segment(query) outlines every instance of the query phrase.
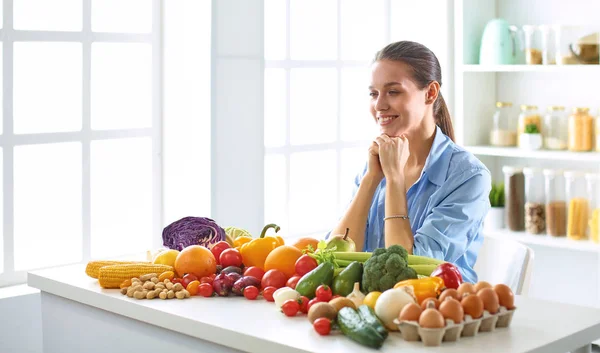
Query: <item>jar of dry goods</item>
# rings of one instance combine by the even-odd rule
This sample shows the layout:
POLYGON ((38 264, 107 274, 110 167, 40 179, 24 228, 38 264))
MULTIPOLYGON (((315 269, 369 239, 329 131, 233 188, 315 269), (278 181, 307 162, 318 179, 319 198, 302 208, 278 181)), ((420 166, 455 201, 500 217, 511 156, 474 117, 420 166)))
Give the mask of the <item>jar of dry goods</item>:
MULTIPOLYGON (((538 111, 538 107, 535 105, 521 105, 521 112, 518 118, 518 137, 526 133, 526 131, 530 134, 541 134, 542 128, 542 118, 538 111), (535 127, 532 131, 531 126, 535 125, 535 127)), ((522 145, 518 142, 519 146, 522 145)))
POLYGON ((566 194, 568 205, 567 236, 568 237, 575 240, 581 240, 587 237, 588 220, 589 210, 589 203, 584 173, 579 171, 567 171, 564 173, 566 185, 566 194))
POLYGON ((568 134, 569 140, 568 147, 570 151, 591 151, 593 146, 594 131, 593 130, 593 118, 589 113, 589 108, 583 107, 578 107, 573 109, 573 113, 568 117, 568 134))
POLYGON ((546 229, 547 234, 554 236, 566 236, 567 212, 565 188, 565 183, 563 173, 561 170, 545 169, 543 171, 545 182, 545 193, 546 229))
POLYGON ((587 184, 587 193, 590 199, 590 212, 589 217, 590 237, 593 242, 598 243, 600 242, 599 235, 600 228, 599 228, 600 206, 600 186, 598 183, 600 179, 600 175, 595 173, 587 173, 585 176, 587 184))
POLYGON ((543 132, 544 148, 551 150, 566 150, 568 145, 568 120, 564 106, 550 106, 547 113, 544 117, 543 132))
POLYGON ((600 116, 597 116, 595 119, 595 150, 596 152, 600 152, 600 116))
POLYGON ((523 168, 523 172, 525 179, 525 203, 524 207, 525 219, 525 231, 531 234, 540 234, 544 233, 546 220, 545 213, 544 184, 544 178, 541 170, 534 168, 523 168))
POLYGON ((517 128, 513 117, 512 102, 496 102, 496 110, 493 117, 493 127, 490 133, 490 144, 494 146, 516 146, 517 142, 517 128))
POLYGON ((512 231, 520 231, 524 230, 524 180, 524 175, 521 168, 509 166, 503 166, 502 170, 504 174, 505 192, 505 215, 507 227, 512 231))

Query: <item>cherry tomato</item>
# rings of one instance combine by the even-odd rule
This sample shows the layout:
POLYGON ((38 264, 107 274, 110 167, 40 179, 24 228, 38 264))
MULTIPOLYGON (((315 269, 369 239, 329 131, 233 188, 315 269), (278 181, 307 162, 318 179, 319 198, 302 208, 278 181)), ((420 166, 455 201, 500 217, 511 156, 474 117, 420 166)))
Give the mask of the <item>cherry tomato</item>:
POLYGON ((231 248, 230 244, 225 241, 219 241, 211 247, 210 251, 211 251, 217 261, 217 265, 221 263, 219 261, 221 253, 225 250, 231 248))
POLYGON ((314 297, 316 298, 311 299, 308 303, 307 308, 307 312, 309 311, 312 305, 316 303, 321 302, 318 298, 314 297))
POLYGON ((249 266, 251 267, 247 267, 244 272, 244 276, 251 276, 256 278, 260 281, 261 281, 265 273, 266 272, 262 269, 258 267, 254 266, 249 266))
POLYGON ((192 274, 188 274, 184 275, 181 281, 181 284, 185 287, 183 288, 187 288, 187 285, 193 281, 198 280, 198 277, 192 274))
POLYGON ((253 286, 248 286, 243 289, 243 293, 244 297, 250 300, 255 300, 258 295, 259 291, 257 287, 253 286))
POLYGON ((308 313, 308 308, 309 298, 305 296, 301 296, 298 300, 300 307, 299 311, 300 310, 303 313, 308 313))
POLYGON ((295 289, 296 286, 298 282, 301 278, 301 276, 297 275, 295 275, 289 278, 286 284, 287 288, 288 287, 295 289))
POLYGON ((295 316, 298 312, 300 308, 298 301, 293 299, 287 299, 283 304, 281 308, 284 314, 289 317, 295 316))
POLYGON ((332 292, 330 287, 326 285, 320 285, 316 290, 315 294, 317 298, 321 301, 326 302, 330 301, 332 298, 332 292))
POLYGON ((321 335, 329 335, 329 334, 331 330, 331 322, 328 318, 323 317, 316 319, 313 324, 313 326, 316 332, 321 335))
POLYGON ((268 286, 263 289, 263 296, 266 300, 270 302, 274 302, 273 294, 277 289, 277 288, 270 286, 268 286))
POLYGON ((261 280, 261 284, 263 288, 267 287, 272 286, 278 289, 285 286, 288 279, 286 275, 282 272, 278 270, 272 269, 267 271, 261 280))
POLYGON ((174 284, 178 283, 182 284, 182 278, 174 278, 170 281, 174 284))
POLYGON ((225 268, 230 266, 234 266, 239 267, 242 265, 242 256, 238 250, 233 248, 229 248, 231 249, 226 249, 220 254, 219 261, 222 267, 225 268))
POLYGON ((214 291, 212 285, 208 283, 201 283, 198 287, 198 294, 204 297, 210 297, 212 296, 214 291))
POLYGON ((192 281, 187 285, 186 290, 191 294, 189 295, 194 296, 198 294, 198 288, 201 283, 197 280, 193 280, 195 281, 192 281))
POLYGON ((216 279, 217 274, 215 273, 214 273, 209 276, 214 282, 215 277, 216 279))
POLYGON ((296 274, 302 276, 316 268, 318 265, 317 261, 308 255, 305 254, 298 258, 298 259, 295 263, 295 270, 296 274))
POLYGON ((211 277, 205 276, 200 279, 200 283, 207 283, 212 284, 213 282, 213 278, 211 277))

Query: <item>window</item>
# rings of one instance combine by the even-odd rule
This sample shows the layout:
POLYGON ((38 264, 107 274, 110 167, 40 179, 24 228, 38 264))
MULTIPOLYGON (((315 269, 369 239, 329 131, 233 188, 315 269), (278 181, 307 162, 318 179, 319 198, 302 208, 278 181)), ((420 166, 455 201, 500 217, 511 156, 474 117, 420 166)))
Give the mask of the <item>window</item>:
POLYGON ((286 235, 296 237, 307 235, 322 236, 331 229, 346 207, 351 197, 354 177, 365 166, 368 144, 379 132, 370 115, 368 89, 370 78, 369 64, 376 52, 388 43, 400 40, 414 40, 427 45, 439 58, 444 76, 443 92, 451 85, 448 81, 449 71, 449 9, 446 1, 432 0, 422 1, 416 4, 407 0, 265 0, 265 192, 265 223, 275 222, 283 228, 286 235))

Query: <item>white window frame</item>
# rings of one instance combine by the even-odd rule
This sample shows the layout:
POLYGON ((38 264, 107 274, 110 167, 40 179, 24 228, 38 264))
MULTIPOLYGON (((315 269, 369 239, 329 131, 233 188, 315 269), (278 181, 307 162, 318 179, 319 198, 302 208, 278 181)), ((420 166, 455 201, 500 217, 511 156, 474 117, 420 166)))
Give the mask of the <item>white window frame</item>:
POLYGON ((161 158, 162 140, 162 124, 161 120, 162 100, 161 92, 162 50, 161 34, 162 22, 162 0, 152 0, 152 31, 147 34, 101 33, 91 31, 91 0, 83 0, 83 26, 82 31, 73 32, 13 30, 13 0, 3 0, 3 25, 0 31, 0 37, 3 48, 3 132, 0 136, 0 146, 3 152, 3 235, 4 269, 0 276, 0 287, 26 282, 27 271, 14 271, 14 264, 14 157, 14 147, 22 145, 76 141, 82 143, 82 263, 91 260, 90 146, 92 141, 137 137, 150 137, 152 141, 152 191, 152 234, 152 244, 155 249, 161 245, 162 213, 162 162, 161 158), (82 131, 71 132, 28 134, 14 135, 13 130, 13 43, 20 41, 65 42, 82 43, 83 49, 82 104, 82 131), (91 46, 93 42, 130 43, 149 43, 152 47, 152 127, 146 128, 111 130, 92 130, 90 112, 91 46))

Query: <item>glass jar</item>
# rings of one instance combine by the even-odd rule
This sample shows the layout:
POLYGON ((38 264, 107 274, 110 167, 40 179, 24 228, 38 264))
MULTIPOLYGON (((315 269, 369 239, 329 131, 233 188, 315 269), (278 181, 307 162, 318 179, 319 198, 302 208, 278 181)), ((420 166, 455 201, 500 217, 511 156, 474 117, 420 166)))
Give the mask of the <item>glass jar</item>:
POLYGON ((545 193, 546 233, 552 236, 566 236, 567 214, 564 176, 562 170, 544 169, 543 172, 545 180, 545 193))
POLYGON ((590 237, 593 242, 598 243, 600 242, 599 234, 600 230, 599 228, 598 217, 600 217, 600 185, 597 184, 600 178, 600 174, 591 173, 587 173, 585 176, 587 184, 587 193, 590 199, 590 210, 591 210, 589 223, 590 231, 590 237))
POLYGON ((555 65, 555 45, 554 32, 551 26, 547 25, 540 25, 539 29, 541 36, 542 60, 542 65, 555 65))
POLYGON ((600 152, 600 115, 596 117, 595 122, 595 151, 600 152))
POLYGON ((566 184, 566 195, 568 202, 567 238, 568 237, 575 240, 581 240, 587 237, 588 216, 589 208, 589 204, 586 183, 584 178, 585 174, 583 172, 575 171, 568 171, 564 173, 566 184))
POLYGON ((521 112, 518 118, 518 147, 530 147, 524 145, 524 141, 529 141, 533 137, 537 136, 539 139, 542 129, 542 120, 541 116, 538 112, 538 107, 535 105, 521 105, 521 112), (538 135, 534 135, 535 130, 531 129, 530 125, 534 125, 537 130, 538 135), (525 135, 526 131, 528 133, 525 135))
POLYGON ((493 127, 490 133, 490 144, 494 146, 516 146, 517 142, 517 137, 516 126, 513 121, 512 106, 512 102, 496 102, 496 110, 493 117, 493 127))
POLYGON ((568 146, 568 119, 565 113, 565 106, 548 106, 548 112, 544 117, 543 133, 544 139, 544 148, 551 150, 566 150, 568 146))
POLYGON ((524 209, 525 221, 525 229, 527 233, 534 234, 539 234, 544 233, 546 221, 545 212, 544 185, 544 178, 541 170, 534 168, 523 168, 523 172, 525 179, 525 202, 524 209))
POLYGON ((541 44, 539 36, 539 32, 536 26, 532 25, 524 25, 522 28, 524 36, 525 42, 525 56, 526 64, 531 65, 535 65, 542 64, 542 51, 541 44))
POLYGON ((593 135, 593 118, 589 113, 589 108, 585 107, 577 107, 573 109, 573 113, 568 117, 568 140, 569 138, 568 149, 571 151, 592 151, 593 135))
POLYGON ((505 218, 507 227, 512 231, 520 231, 524 230, 524 175, 522 169, 520 168, 509 166, 503 166, 502 170, 504 174, 505 194, 505 218))

